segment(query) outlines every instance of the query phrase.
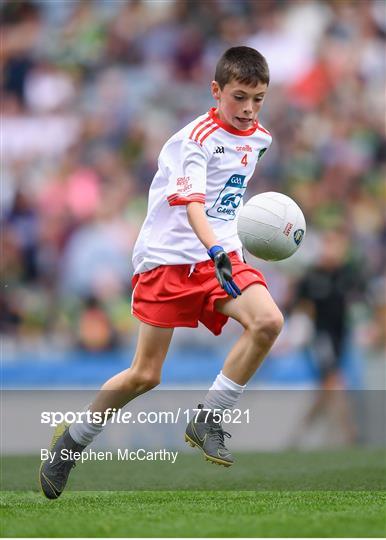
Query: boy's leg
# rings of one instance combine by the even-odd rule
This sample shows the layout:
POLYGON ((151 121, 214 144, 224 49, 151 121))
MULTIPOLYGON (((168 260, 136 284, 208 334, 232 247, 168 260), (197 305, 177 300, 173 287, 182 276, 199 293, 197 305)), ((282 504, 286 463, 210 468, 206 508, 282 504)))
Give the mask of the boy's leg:
POLYGON ((226 358, 222 372, 225 376, 239 385, 244 385, 249 381, 268 353, 281 330, 284 321, 282 315, 265 286, 258 284, 253 284, 243 291, 243 294, 235 299, 217 300, 216 309, 225 315, 238 321, 245 328, 243 333, 226 358))
POLYGON ((161 371, 171 340, 174 328, 163 328, 152 326, 142 322, 140 325, 136 351, 131 367, 121 372, 114 376, 105 383, 89 408, 93 412, 103 412, 109 408, 120 408, 139 395, 152 389, 160 383, 161 371))
MULTIPOLYGON (((136 352, 131 367, 115 375, 105 383, 88 409, 93 413, 117 410, 121 408, 134 398, 152 389, 160 383, 161 371, 170 343, 174 329, 157 327, 141 322, 139 330, 136 352)), ((77 424, 72 424, 70 428, 70 434, 76 442, 85 446, 91 443, 104 427, 100 423, 84 422, 77 424)))
POLYGON ((203 408, 206 410, 201 412, 188 424, 185 437, 190 444, 201 447, 207 459, 213 462, 228 466, 233 463, 233 458, 224 443, 224 435, 229 435, 221 429, 221 411, 233 408, 241 396, 246 384, 255 372, 267 354, 281 330, 283 323, 283 317, 266 288, 259 284, 253 284, 243 291, 243 294, 235 299, 217 300, 216 309, 225 315, 238 321, 244 328, 244 332, 232 349, 225 361, 223 369, 217 377, 204 400, 203 408), (208 414, 208 410, 215 412, 208 414))
MULTIPOLYGON (((159 384, 162 366, 168 350, 174 329, 156 327, 141 322, 136 352, 131 367, 114 376, 105 383, 89 408, 92 412, 104 412, 109 409, 118 409, 139 395, 149 390, 159 384)), ((50 450, 55 457, 52 462, 46 461, 42 463, 39 477, 42 490, 47 497, 53 499, 58 498, 65 487, 70 471, 75 464, 75 460, 61 460, 61 450, 71 450, 75 452, 80 452, 102 431, 103 425, 85 421, 80 424, 73 424, 68 428, 62 425, 58 427, 54 435, 50 450)))
POLYGON ((236 320, 245 328, 242 335, 232 348, 226 359, 222 370, 215 380, 204 401, 205 408, 224 410, 233 408, 240 397, 247 383, 254 374, 266 356, 280 332, 283 324, 283 317, 265 286, 258 284, 253 284, 243 291, 242 295, 234 299, 219 300, 215 308, 225 315, 236 320))

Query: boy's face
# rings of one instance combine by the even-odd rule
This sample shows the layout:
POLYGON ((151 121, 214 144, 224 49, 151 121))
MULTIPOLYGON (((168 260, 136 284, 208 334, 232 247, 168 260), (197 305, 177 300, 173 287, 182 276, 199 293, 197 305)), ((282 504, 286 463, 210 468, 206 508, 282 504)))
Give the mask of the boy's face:
POLYGON ((211 86, 212 95, 218 102, 217 112, 220 120, 239 130, 247 130, 253 127, 253 125, 262 106, 265 95, 267 91, 267 84, 261 83, 255 86, 251 86, 241 83, 236 80, 232 80, 221 89, 216 81, 212 81, 211 86))

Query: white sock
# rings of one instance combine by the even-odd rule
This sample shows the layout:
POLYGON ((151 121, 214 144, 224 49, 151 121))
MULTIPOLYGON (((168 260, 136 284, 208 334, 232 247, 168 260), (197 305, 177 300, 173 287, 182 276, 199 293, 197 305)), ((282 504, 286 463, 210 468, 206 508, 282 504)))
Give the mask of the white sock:
POLYGON ((225 376, 221 371, 210 388, 204 400, 203 404, 205 409, 215 409, 218 411, 222 411, 226 409, 232 410, 241 396, 246 386, 247 385, 240 385, 225 376))
POLYGON ((90 444, 99 433, 104 429, 105 425, 102 423, 96 423, 88 420, 85 415, 82 419, 83 421, 79 423, 74 422, 70 425, 69 430, 70 435, 75 442, 81 445, 86 446, 90 444))

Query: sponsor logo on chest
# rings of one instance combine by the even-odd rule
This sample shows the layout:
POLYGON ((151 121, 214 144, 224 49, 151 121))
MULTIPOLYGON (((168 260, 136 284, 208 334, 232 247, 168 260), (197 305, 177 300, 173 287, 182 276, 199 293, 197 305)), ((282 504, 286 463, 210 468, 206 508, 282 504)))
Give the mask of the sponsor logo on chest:
POLYGON ((236 146, 236 148, 235 148, 237 152, 243 152, 243 153, 247 152, 251 152, 253 151, 252 147, 248 145, 243 145, 245 146, 236 146))

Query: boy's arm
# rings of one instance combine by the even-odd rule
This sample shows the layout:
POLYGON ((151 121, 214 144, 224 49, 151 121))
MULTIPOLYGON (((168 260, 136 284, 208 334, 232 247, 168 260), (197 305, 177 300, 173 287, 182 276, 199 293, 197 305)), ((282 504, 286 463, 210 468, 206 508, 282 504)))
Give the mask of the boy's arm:
POLYGON ((197 202, 192 202, 187 205, 187 215, 189 223, 196 235, 208 251, 212 247, 218 244, 217 239, 206 217, 204 209, 204 204, 197 202))
POLYGON ((197 202, 192 202, 187 205, 187 215, 189 223, 196 235, 207 250, 208 254, 214 262, 216 276, 222 288, 230 295, 235 298, 242 293, 232 278, 232 266, 229 257, 222 247, 218 245, 216 237, 206 217, 204 209, 204 204, 197 202))

